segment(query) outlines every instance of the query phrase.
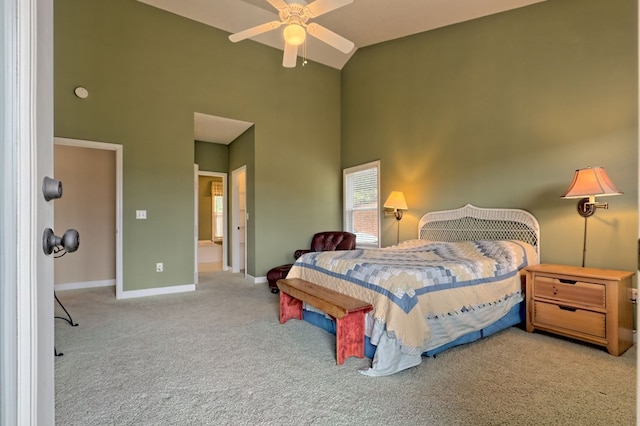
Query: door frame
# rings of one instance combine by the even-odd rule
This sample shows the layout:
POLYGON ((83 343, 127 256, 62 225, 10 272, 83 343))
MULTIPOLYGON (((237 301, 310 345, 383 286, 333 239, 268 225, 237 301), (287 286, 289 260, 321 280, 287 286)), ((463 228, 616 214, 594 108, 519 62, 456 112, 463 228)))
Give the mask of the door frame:
POLYGON ((229 238, 228 233, 228 205, 227 201, 228 199, 227 182, 228 174, 223 172, 219 172, 199 171, 199 164, 194 164, 194 236, 195 240, 194 253, 194 266, 195 270, 194 275, 194 282, 198 284, 198 241, 199 199, 199 176, 205 176, 218 177, 222 178, 223 192, 223 203, 224 207, 223 216, 223 228, 225 232, 222 242, 222 270, 228 270, 228 242, 229 238))
POLYGON ((115 261, 116 269, 115 278, 116 298, 120 300, 123 296, 123 260, 122 256, 123 250, 123 238, 122 234, 123 218, 123 146, 119 144, 55 137, 53 142, 56 145, 105 150, 115 152, 115 219, 115 230, 116 234, 115 251, 115 261))
POLYGON ((43 178, 53 174, 53 0, 15 0, 2 3, 0 17, 0 71, 0 189, 2 196, 0 218, 3 230, 0 234, 0 248, 3 253, 0 270, 0 350, 3 354, 0 366, 0 424, 53 425, 55 421, 54 398, 54 359, 53 258, 44 254, 42 246, 43 228, 53 227, 53 205, 45 200, 42 193, 43 178))
POLYGON ((246 177, 247 169, 246 165, 244 165, 232 171, 232 181, 231 185, 232 195, 232 203, 231 214, 232 218, 231 231, 232 238, 231 257, 232 257, 231 266, 233 273, 239 273, 241 269, 240 260, 240 235, 238 231, 240 223, 243 222, 244 226, 244 275, 247 276, 247 269, 246 265, 247 261, 247 213, 244 218, 240 218, 240 192, 238 175, 244 174, 245 184, 245 213, 246 211, 246 177))

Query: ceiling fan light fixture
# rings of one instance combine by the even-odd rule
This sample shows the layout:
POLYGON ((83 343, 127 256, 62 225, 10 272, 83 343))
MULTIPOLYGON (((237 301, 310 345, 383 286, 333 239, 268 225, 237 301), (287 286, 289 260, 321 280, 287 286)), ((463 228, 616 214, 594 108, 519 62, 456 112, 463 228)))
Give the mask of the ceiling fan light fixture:
POLYGON ((283 66, 290 68, 296 67, 298 47, 306 41, 307 33, 313 37, 328 45, 345 53, 351 52, 356 45, 352 42, 324 27, 314 22, 308 23, 309 18, 314 18, 349 4, 355 0, 312 0, 308 3, 301 0, 266 0, 278 11, 279 21, 273 21, 258 25, 229 35, 229 41, 236 42, 257 36, 280 27, 284 25, 283 36, 285 42, 283 58, 283 66))
POLYGON ((306 33, 305 29, 301 26, 297 24, 290 24, 286 26, 283 32, 285 41, 290 45, 297 46, 301 45, 305 41, 306 37, 306 33))

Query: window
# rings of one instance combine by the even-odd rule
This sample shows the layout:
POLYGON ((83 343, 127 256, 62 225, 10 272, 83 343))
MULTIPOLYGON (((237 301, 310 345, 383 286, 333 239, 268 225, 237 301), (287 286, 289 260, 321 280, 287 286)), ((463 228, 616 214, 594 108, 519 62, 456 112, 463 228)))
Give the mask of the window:
POLYGON ((224 209, 223 200, 223 188, 222 181, 213 181, 211 186, 212 204, 212 218, 213 216, 212 236, 214 240, 220 240, 224 237, 223 216, 224 209))
POLYGON ((379 247, 380 212, 379 203, 379 161, 375 161, 343 170, 344 200, 344 229, 355 234, 358 247, 379 247))

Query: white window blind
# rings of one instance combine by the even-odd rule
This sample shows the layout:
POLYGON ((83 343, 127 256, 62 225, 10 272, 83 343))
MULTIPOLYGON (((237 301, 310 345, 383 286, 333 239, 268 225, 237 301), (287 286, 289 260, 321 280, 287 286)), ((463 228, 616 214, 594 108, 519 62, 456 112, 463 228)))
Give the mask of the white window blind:
POLYGON ((380 212, 379 193, 379 160, 350 168, 344 169, 343 174, 344 196, 344 229, 357 235, 356 242, 358 247, 379 247, 380 212))

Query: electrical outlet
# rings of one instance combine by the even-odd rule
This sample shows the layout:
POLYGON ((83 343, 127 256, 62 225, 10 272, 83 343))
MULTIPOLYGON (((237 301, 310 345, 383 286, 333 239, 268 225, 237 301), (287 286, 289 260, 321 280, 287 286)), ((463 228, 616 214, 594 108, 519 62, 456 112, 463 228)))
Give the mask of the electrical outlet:
POLYGON ((638 289, 634 288, 632 288, 631 291, 631 299, 633 302, 637 302, 638 296, 638 289))
POLYGON ((163 272, 163 263, 157 263, 156 266, 156 272, 163 272))

